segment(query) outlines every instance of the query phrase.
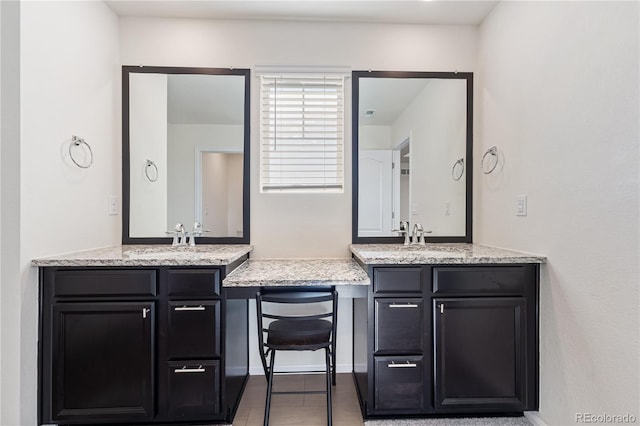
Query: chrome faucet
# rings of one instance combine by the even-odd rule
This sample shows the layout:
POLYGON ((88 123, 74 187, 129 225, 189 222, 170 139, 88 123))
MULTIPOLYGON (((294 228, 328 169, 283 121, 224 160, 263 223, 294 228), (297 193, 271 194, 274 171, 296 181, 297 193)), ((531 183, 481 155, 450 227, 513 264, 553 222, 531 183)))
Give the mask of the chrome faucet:
POLYGON ((414 244, 424 244, 423 233, 424 231, 422 226, 423 225, 415 223, 413 227, 412 234, 411 243, 414 244), (419 240, 420 238, 421 242, 419 240))
POLYGON ((195 241, 196 236, 200 236, 204 233, 207 232, 211 232, 208 230, 204 230, 202 229, 202 225, 200 222, 196 221, 195 220, 191 234, 189 236, 188 245, 192 247, 196 247, 196 239, 195 241))
POLYGON ((408 245, 410 244, 409 237, 409 232, 408 228, 409 226, 409 222, 405 221, 401 221, 399 225, 399 229, 393 229, 392 232, 398 232, 402 237, 404 234, 404 245, 408 245))
POLYGON ((431 231, 425 231, 422 225, 420 224, 414 224, 412 236, 412 244, 422 245, 426 245, 425 238, 425 234, 429 234, 433 232, 431 231))
POLYGON ((186 240, 187 234, 185 230, 184 225, 181 223, 177 223, 175 227, 175 230, 167 232, 167 234, 173 234, 173 237, 172 246, 182 246, 186 245, 186 240))

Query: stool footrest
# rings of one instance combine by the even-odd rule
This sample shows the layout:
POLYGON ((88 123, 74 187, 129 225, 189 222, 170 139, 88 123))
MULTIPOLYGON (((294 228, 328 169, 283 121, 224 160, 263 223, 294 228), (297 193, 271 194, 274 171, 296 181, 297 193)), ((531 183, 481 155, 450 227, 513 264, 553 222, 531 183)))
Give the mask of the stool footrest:
POLYGON ((314 391, 316 390, 312 391, 272 391, 272 394, 321 394, 325 394, 328 392, 325 390, 320 390, 314 391))

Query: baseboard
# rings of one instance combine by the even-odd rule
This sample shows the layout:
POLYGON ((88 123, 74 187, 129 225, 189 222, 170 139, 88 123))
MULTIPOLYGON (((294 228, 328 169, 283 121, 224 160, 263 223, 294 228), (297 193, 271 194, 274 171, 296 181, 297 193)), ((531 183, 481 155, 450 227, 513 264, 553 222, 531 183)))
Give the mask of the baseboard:
MULTIPOLYGON (((322 364, 317 365, 285 365, 277 366, 276 373, 279 371, 285 371, 294 373, 298 372, 303 373, 307 371, 324 371, 326 365, 322 364)), ((336 364, 336 373, 352 373, 352 368, 351 364, 336 364)), ((264 375, 264 372, 262 366, 253 366, 249 368, 249 375, 264 375)))
POLYGON ((524 411, 524 416, 535 426, 547 426, 547 425, 539 416, 539 412, 537 411, 526 411, 525 413, 524 411))

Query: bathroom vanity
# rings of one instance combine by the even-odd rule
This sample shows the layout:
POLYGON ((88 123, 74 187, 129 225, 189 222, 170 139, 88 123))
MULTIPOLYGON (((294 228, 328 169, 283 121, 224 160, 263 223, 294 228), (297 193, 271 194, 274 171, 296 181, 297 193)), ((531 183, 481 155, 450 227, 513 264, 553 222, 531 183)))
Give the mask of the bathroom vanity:
POLYGON ((252 247, 247 245, 204 245, 196 247, 172 248, 165 246, 123 246, 36 260, 32 263, 40 268, 39 395, 39 424, 145 423, 198 422, 224 422, 232 419, 239 403, 248 373, 248 317, 246 300, 226 301, 221 288, 223 277, 247 259, 252 247))
POLYGON ((248 302, 262 286, 334 286, 343 298, 353 298, 353 375, 364 418, 470 414, 506 414, 538 409, 538 298, 539 266, 546 258, 471 244, 452 243, 410 247, 396 244, 352 244, 353 259, 248 259, 251 245, 206 245, 195 247, 123 246, 34 260, 32 265, 40 267, 39 424, 176 424, 232 423, 248 376, 248 355, 252 344, 248 336, 248 302))
POLYGON ((538 408, 538 298, 539 264, 546 260, 542 257, 470 244, 443 244, 419 246, 358 244, 350 246, 354 256, 367 271, 372 282, 367 298, 353 300, 354 341, 353 346, 353 368, 356 387, 364 418, 381 417, 459 414, 494 414, 517 413, 538 408))

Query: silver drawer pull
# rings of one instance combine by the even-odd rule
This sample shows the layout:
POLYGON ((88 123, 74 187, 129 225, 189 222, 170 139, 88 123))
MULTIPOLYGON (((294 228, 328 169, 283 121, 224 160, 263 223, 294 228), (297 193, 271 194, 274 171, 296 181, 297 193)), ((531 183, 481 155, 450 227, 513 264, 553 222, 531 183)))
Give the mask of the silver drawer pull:
POLYGON ((201 305, 199 306, 187 306, 175 307, 174 310, 177 311, 203 311, 207 308, 201 305))
POLYGON ((203 365, 201 365, 197 368, 188 368, 185 366, 181 368, 177 369, 174 370, 174 373, 202 373, 206 372, 206 369, 201 366, 203 365))
POLYGON ((406 303, 408 304, 399 304, 393 303, 388 306, 391 308, 417 308, 418 306, 418 304, 406 303))
POLYGON ((394 362, 393 362, 390 364, 388 364, 388 368, 416 368, 418 364, 414 363, 410 363, 408 360, 406 363, 401 364, 397 364, 394 362))

